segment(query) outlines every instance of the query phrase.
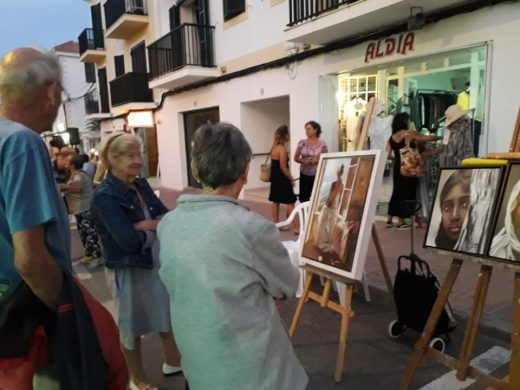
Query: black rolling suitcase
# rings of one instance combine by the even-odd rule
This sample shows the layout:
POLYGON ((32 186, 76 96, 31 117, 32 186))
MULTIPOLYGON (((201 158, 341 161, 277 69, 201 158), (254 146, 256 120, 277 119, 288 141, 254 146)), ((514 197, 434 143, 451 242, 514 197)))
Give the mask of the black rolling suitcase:
MULTIPOLYGON (((399 337, 405 330, 409 328, 419 332, 423 331, 440 289, 440 285, 436 277, 431 271, 428 263, 417 256, 414 252, 413 240, 415 219, 412 215, 411 241, 411 255, 403 255, 398 258, 398 270, 396 274, 393 291, 394 299, 397 309, 398 319, 393 321, 389 324, 388 331, 390 337, 395 338, 399 337)), ((441 314, 429 345, 444 352, 446 341, 450 341, 449 334, 456 326, 450 309, 447 305, 441 314)))

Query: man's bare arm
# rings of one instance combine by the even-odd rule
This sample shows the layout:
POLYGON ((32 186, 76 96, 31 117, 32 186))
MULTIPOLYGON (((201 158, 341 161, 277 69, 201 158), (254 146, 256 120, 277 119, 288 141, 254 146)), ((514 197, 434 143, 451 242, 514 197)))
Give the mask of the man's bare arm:
POLYGON ((15 267, 23 279, 44 304, 50 308, 56 310, 62 283, 62 272, 48 251, 44 239, 44 226, 40 225, 13 234, 12 237, 15 256, 15 267))

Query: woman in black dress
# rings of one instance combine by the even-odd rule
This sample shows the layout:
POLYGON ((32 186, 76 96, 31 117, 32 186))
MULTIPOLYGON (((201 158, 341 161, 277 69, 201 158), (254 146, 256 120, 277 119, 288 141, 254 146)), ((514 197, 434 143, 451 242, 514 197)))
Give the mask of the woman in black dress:
POLYGON ((286 145, 289 140, 289 132, 286 125, 282 125, 276 129, 274 136, 274 142, 271 151, 271 184, 270 188, 269 199, 272 203, 272 219, 275 223, 279 222, 279 214, 280 204, 287 204, 287 216, 293 211, 296 197, 293 191, 294 180, 288 167, 288 161, 286 145))
POLYGON ((401 175, 400 170, 401 162, 400 151, 405 145, 405 136, 409 134, 411 141, 410 146, 415 148, 415 141, 422 142, 426 142, 438 140, 443 137, 431 136, 426 136, 416 132, 408 130, 409 122, 409 115, 406 113, 399 113, 395 115, 392 124, 392 133, 387 145, 387 149, 388 157, 393 150, 394 156, 393 179, 393 190, 388 209, 387 226, 389 228, 393 227, 393 218, 395 215, 398 219, 397 229, 403 230, 412 227, 404 220, 412 215, 412 210, 407 206, 406 201, 415 201, 418 182, 418 178, 405 176, 401 175))

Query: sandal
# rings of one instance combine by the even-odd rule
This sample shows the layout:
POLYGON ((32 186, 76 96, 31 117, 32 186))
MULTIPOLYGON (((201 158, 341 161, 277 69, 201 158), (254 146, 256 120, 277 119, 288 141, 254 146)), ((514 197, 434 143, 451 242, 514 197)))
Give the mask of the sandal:
POLYGON ((159 390, 155 385, 151 384, 147 384, 145 388, 140 387, 137 383, 135 383, 133 379, 131 379, 129 385, 130 390, 159 390))
POLYGON ((394 227, 393 222, 391 222, 387 221, 386 223, 386 227, 388 228, 392 228, 394 227))
POLYGON ((412 227, 408 224, 406 223, 402 223, 404 224, 398 225, 397 224, 396 229, 399 230, 408 230, 412 227))

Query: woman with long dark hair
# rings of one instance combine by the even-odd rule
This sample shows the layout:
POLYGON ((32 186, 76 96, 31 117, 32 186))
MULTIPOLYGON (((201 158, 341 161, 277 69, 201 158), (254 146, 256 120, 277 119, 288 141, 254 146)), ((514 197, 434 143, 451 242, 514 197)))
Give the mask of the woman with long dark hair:
POLYGON ((294 205, 296 201, 296 197, 293 191, 293 186, 294 180, 289 169, 286 146, 289 141, 289 133, 287 125, 281 125, 276 130, 274 136, 274 142, 271 151, 271 184, 270 188, 269 199, 272 203, 272 221, 276 223, 279 222, 279 216, 280 204, 287 204, 287 217, 294 209, 294 205))
POLYGON ((416 147, 415 142, 426 142, 438 140, 442 137, 434 136, 426 136, 408 129, 409 125, 409 114, 405 113, 399 113, 395 115, 392 124, 392 134, 388 141, 387 148, 388 157, 393 150, 394 156, 393 179, 393 190, 388 209, 387 227, 393 227, 393 218, 395 215, 398 219, 397 229, 403 230, 411 227, 404 218, 410 218, 412 211, 405 201, 415 201, 418 182, 418 177, 413 177, 403 176, 400 171, 401 161, 400 150, 405 147, 405 137, 409 136, 411 141, 409 146, 416 147))

